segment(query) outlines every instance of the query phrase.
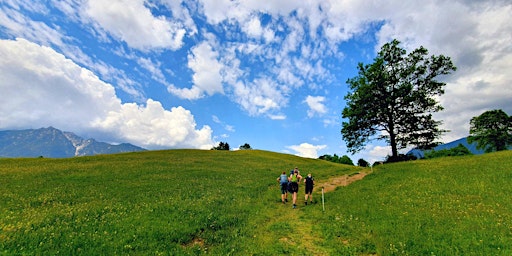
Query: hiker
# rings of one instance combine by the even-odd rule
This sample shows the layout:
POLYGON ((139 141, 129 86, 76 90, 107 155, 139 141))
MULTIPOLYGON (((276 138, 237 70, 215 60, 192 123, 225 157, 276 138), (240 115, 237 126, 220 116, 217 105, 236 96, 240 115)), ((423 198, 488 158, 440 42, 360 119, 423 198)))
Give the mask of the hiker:
POLYGON ((287 200, 288 190, 288 176, 287 176, 285 171, 283 171, 281 175, 277 178, 278 183, 280 183, 281 193, 281 197, 283 205, 284 204, 289 201, 287 200))
POLYGON ((290 175, 288 179, 291 184, 291 190, 292 196, 293 208, 296 208, 296 204, 297 194, 299 186, 300 181, 302 180, 302 176, 300 175, 297 166, 294 170, 294 174, 290 175))
POLYGON ((309 196, 310 204, 312 204, 313 203, 312 194, 314 183, 314 179, 311 174, 310 172, 304 180, 305 186, 305 205, 307 205, 308 198, 309 196))

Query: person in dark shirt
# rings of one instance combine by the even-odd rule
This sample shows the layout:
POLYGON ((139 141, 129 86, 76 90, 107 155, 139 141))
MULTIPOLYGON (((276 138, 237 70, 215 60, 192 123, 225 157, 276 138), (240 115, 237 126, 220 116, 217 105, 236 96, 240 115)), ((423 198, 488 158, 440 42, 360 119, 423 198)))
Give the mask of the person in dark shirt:
POLYGON ((310 172, 304 180, 305 184, 305 205, 307 205, 308 201, 308 197, 310 201, 310 205, 313 201, 312 194, 314 183, 314 179, 311 174, 310 172))

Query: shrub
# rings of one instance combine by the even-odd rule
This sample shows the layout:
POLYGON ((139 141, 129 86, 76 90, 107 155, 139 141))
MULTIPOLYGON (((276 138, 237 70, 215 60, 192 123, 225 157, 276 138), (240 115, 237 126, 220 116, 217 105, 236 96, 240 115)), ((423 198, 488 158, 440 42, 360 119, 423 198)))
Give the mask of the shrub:
POLYGON ((436 150, 426 151, 425 154, 425 159, 430 159, 440 157, 453 156, 457 156, 472 155, 472 154, 464 145, 460 144, 458 146, 450 149, 436 150))

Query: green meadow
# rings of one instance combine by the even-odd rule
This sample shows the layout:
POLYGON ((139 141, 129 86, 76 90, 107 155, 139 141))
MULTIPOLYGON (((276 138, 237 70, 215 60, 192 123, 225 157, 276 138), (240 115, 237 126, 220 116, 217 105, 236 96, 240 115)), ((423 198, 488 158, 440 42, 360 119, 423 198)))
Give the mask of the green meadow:
POLYGON ((374 166, 373 172, 363 179, 325 194, 325 212, 322 205, 320 185, 331 178, 371 171, 371 169, 332 163, 326 161, 257 150, 225 151, 169 150, 64 159, 0 159, 0 255, 279 255, 283 254, 296 255, 512 255, 512 150, 475 156, 440 158, 374 166), (304 186, 300 187, 297 209, 292 209, 291 203, 281 204, 277 178, 282 171, 288 172, 297 165, 303 174, 312 173, 318 185, 314 193, 315 204, 304 206, 304 186))

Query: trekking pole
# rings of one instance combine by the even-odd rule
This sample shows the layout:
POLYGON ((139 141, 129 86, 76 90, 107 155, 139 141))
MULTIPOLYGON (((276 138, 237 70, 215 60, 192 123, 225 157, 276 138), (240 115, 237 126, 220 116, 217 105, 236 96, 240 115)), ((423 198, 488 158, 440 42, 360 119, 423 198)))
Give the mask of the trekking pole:
POLYGON ((323 211, 325 212, 324 197, 324 189, 322 186, 322 203, 323 211))

